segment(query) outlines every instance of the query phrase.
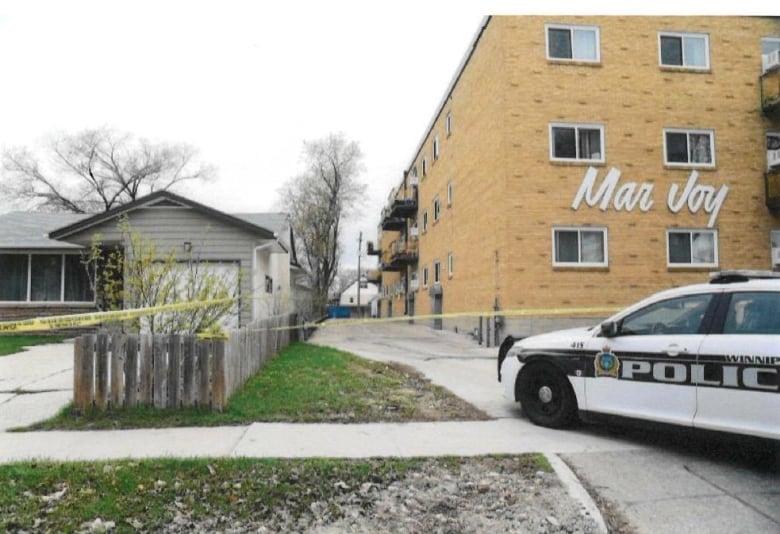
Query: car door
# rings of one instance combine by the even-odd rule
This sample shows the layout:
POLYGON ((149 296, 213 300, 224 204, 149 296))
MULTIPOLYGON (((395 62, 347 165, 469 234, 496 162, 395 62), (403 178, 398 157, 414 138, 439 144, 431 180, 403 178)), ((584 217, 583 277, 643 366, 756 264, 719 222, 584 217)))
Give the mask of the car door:
POLYGON ((697 384, 697 411, 694 421, 695 426, 709 429, 735 432, 780 439, 780 291, 741 291, 727 295, 724 301, 725 313, 720 314, 720 319, 716 325, 717 333, 707 336, 701 347, 695 372, 697 384))
POLYGON ((590 347, 594 355, 592 372, 588 372, 585 384, 586 410, 690 426, 696 410, 696 389, 690 379, 690 371, 704 337, 704 332, 714 311, 715 301, 713 293, 701 293, 670 298, 652 303, 618 320, 616 335, 609 337, 593 337, 590 347))

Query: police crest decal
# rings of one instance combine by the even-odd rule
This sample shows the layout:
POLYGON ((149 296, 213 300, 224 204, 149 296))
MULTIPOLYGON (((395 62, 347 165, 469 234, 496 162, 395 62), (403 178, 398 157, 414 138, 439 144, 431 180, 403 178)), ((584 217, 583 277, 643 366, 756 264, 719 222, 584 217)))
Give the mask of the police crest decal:
POLYGON ((620 363, 619 359, 612 353, 609 346, 605 345, 601 352, 597 354, 594 361, 595 371, 595 376, 599 378, 603 376, 617 378, 619 373, 620 363))

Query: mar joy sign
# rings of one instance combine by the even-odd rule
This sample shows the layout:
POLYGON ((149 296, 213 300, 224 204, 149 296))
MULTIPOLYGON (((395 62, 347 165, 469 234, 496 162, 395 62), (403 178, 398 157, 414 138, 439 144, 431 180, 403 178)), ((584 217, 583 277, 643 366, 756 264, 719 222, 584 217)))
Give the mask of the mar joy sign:
MULTIPOLYGON (((584 201, 588 207, 598 206, 601 212, 611 208, 617 211, 632 211, 637 208, 642 212, 648 212, 654 205, 654 184, 649 182, 639 183, 631 181, 620 182, 621 171, 613 167, 608 172, 601 182, 597 185, 598 171, 593 167, 589 167, 573 200, 571 207, 576 211, 584 201)), ((691 213, 696 214, 702 211, 709 215, 707 227, 713 227, 729 191, 728 186, 724 185, 717 187, 698 183, 699 173, 694 169, 684 185, 672 184, 669 188, 666 200, 668 209, 676 214, 686 206, 691 213)))

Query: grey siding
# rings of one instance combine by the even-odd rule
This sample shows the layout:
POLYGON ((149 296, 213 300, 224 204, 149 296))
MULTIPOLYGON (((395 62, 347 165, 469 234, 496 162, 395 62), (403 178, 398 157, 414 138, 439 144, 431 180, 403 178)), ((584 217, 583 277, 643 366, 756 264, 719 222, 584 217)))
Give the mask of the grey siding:
MULTIPOLYGON (((252 294, 251 281, 253 248, 270 241, 258 237, 244 229, 213 219, 193 209, 176 207, 149 207, 130 211, 128 217, 132 230, 152 239, 163 256, 173 250, 179 257, 183 257, 183 246, 185 242, 191 242, 193 257, 205 261, 239 261, 242 272, 240 325, 248 324, 251 319, 251 302, 252 294)), ((118 219, 97 225, 83 232, 69 236, 67 241, 89 246, 94 234, 100 234, 102 243, 119 243, 121 235, 118 229, 118 219)))

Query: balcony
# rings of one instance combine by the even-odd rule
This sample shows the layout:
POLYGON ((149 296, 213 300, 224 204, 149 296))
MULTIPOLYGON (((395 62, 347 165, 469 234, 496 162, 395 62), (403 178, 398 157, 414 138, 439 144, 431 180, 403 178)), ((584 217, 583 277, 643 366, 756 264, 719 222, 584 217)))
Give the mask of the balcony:
POLYGON ((378 256, 382 254, 380 249, 375 249, 374 246, 374 242, 372 241, 368 241, 367 244, 367 254, 370 255, 374 255, 378 256))
POLYGON ((389 217, 409 218, 415 216, 417 211, 417 198, 402 198, 394 199, 391 205, 389 212, 389 217))
POLYGON ((760 80, 761 96, 761 109, 765 116, 775 118, 780 114, 780 70, 776 70, 766 72, 762 75, 760 80))
POLYGON ((389 209, 385 208, 382 213, 381 226, 382 230, 399 231, 405 228, 406 224, 406 220, 400 217, 392 215, 389 209))
POLYGON ((409 282, 409 291, 412 292, 418 291, 419 287, 419 281, 415 279, 409 282))
POLYGON ((775 215, 780 215, 780 172, 767 172, 765 175, 765 191, 767 208, 775 215))
POLYGON ((767 170, 771 172, 780 170, 780 148, 776 149, 767 149, 767 170))
POLYGON ((380 264, 380 268, 384 271, 402 271, 409 265, 417 262, 418 254, 416 242, 400 241, 393 241, 390 246, 389 249, 383 252, 380 264))
POLYGON ((382 275, 381 270, 377 269, 371 269, 373 270, 368 270, 366 274, 366 278, 368 282, 372 283, 381 284, 382 275))

